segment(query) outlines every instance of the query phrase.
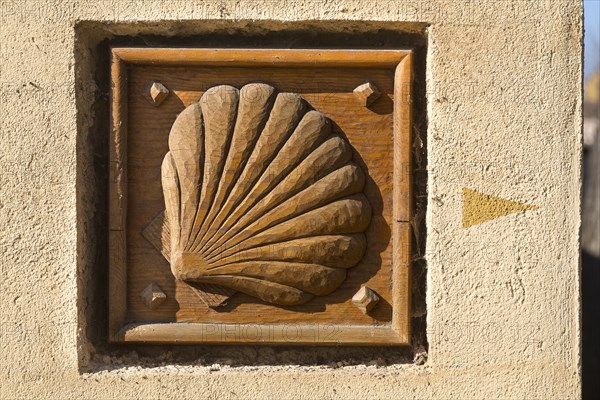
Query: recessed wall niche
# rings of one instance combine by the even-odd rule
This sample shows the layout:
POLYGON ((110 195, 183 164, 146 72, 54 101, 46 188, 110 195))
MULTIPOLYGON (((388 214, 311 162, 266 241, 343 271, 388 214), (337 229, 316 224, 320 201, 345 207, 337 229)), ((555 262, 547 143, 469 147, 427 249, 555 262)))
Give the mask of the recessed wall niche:
POLYGON ((410 278, 412 198, 411 140, 413 96, 413 54, 411 50, 243 49, 112 47, 112 71, 109 197, 109 339, 114 342, 159 343, 224 343, 386 345, 410 344, 410 278))

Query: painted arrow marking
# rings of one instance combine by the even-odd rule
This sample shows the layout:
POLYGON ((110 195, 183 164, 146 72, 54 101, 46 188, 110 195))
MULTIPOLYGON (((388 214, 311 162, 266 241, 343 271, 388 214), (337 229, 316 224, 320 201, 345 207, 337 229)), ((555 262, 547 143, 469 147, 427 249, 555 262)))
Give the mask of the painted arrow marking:
POLYGON ((462 216, 464 228, 479 224, 496 218, 519 212, 538 208, 537 206, 505 199, 494 196, 483 194, 467 188, 463 188, 463 212, 462 216))

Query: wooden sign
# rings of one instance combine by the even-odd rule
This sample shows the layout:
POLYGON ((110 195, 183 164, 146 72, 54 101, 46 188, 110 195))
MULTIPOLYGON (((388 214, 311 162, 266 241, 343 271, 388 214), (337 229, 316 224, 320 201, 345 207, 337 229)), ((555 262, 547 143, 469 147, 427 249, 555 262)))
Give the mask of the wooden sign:
POLYGON ((351 345, 408 344, 410 340, 410 289, 409 285, 411 194, 411 82, 412 52, 401 50, 274 50, 139 48, 113 48, 112 53, 112 106, 111 113, 109 337, 112 342, 185 343, 344 344, 351 345))

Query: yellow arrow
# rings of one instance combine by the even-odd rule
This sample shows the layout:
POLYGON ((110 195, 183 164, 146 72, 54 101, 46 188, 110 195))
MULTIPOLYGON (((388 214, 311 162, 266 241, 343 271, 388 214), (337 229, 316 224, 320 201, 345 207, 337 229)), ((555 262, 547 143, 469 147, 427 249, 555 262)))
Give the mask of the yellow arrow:
POLYGON ((491 220, 500 217, 514 213, 538 208, 537 206, 505 199, 489 195, 483 194, 467 188, 463 188, 463 227, 465 228, 491 220))

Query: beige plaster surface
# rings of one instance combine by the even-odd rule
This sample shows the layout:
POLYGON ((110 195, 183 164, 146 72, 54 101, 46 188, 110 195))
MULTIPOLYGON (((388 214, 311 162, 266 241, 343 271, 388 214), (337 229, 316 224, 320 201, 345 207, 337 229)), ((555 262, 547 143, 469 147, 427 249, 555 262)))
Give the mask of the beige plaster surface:
MULTIPOLYGON (((119 398, 537 398, 579 398, 580 390, 579 211, 580 207, 582 2, 569 0, 335 1, 268 1, 172 2, 119 0, 103 1, 1 1, 1 13, 0 268, 0 398, 119 398), (217 20, 340 21, 340 26, 351 26, 353 21, 401 21, 429 23, 427 60, 428 172, 427 246, 427 309, 429 352, 425 365, 270 366, 182 365, 174 362, 147 368, 133 353, 125 361, 93 356, 85 338, 85 270, 90 263, 87 197, 95 195, 88 179, 90 158, 85 153, 85 140, 79 140, 91 124, 89 114, 78 112, 76 97, 90 104, 95 93, 87 70, 76 79, 76 57, 86 57, 84 42, 76 50, 75 25, 80 21, 130 22, 117 33, 136 33, 139 23, 178 20, 199 20, 184 32, 209 31, 220 26, 217 20), (462 227, 462 188, 537 206, 532 210, 513 214, 467 228, 462 227)), ((182 33, 156 25, 158 34, 182 33)))

